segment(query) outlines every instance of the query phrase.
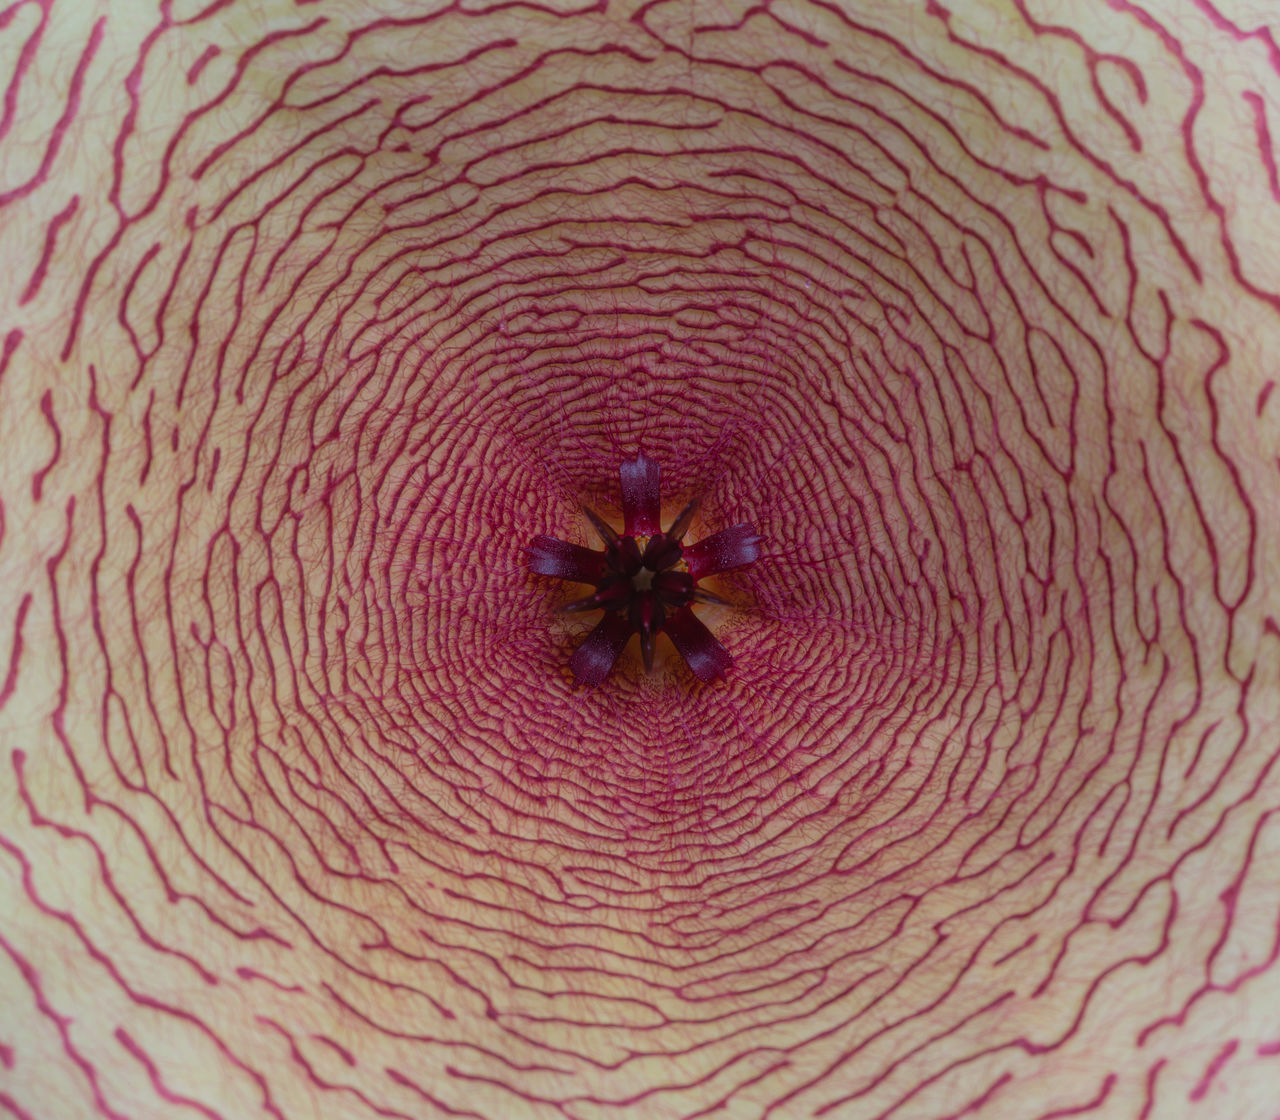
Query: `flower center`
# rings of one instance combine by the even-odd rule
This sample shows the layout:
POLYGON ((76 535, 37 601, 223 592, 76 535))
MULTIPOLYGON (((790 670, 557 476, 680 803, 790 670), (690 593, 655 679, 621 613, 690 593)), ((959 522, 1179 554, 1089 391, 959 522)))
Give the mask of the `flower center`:
POLYGON ((712 681, 732 664, 732 657, 691 612, 693 602, 726 602, 695 585, 702 577, 751 565, 759 556, 761 539, 750 524, 735 525, 688 547, 681 545, 696 510, 696 502, 690 502, 664 533, 659 524, 659 468, 657 462, 642 454, 620 465, 625 526, 621 535, 592 510, 584 510, 605 547, 601 552, 541 534, 529 546, 530 567, 535 573, 593 585, 595 591, 562 607, 568 612, 600 610, 605 614, 569 660, 577 684, 599 685, 606 679, 631 636, 637 633, 646 670, 652 670, 656 635, 665 633, 699 680, 712 681))

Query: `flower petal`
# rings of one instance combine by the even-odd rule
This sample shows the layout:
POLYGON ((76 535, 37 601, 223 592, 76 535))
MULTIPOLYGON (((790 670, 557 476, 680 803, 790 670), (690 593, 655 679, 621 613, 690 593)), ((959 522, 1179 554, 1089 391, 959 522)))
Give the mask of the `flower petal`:
POLYGON ((693 579, 697 581, 707 576, 749 565, 759 558, 762 539, 755 531, 752 525, 744 523, 727 528, 683 549, 683 556, 693 579))
POLYGON ((604 571, 604 554, 578 545, 545 535, 537 535, 528 547, 529 565, 531 570, 538 574, 584 583, 595 583, 604 571))
POLYGON ((603 617, 570 658, 569 666, 575 676, 575 683, 595 687, 606 679, 623 650, 633 631, 628 621, 619 613, 609 613, 603 617))
POLYGON ((659 532, 660 504, 660 467, 657 461, 641 453, 634 460, 622 462, 619 469, 624 517, 624 535, 649 535, 659 532))
POLYGON ((706 683, 721 675, 734 663, 732 657, 699 619, 687 607, 675 612, 666 620, 664 631, 696 677, 706 683))

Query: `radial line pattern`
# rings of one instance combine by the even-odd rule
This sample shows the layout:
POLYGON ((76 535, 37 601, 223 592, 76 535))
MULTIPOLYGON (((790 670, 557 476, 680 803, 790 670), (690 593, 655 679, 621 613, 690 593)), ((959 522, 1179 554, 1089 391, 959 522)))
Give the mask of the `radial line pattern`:
POLYGON ((28 0, 0 19, 9 95, 0 123, 0 235, 11 284, 0 354, 0 636, 0 740, 9 786, 1 808, 0 1104, 15 1115, 288 1117, 1213 1117, 1260 1114, 1276 1077, 1277 783, 1277 406, 1267 357, 1280 342, 1274 32, 1226 6, 1044 3, 481 5, 162 5, 156 14, 28 0), (604 669, 575 653, 602 616, 559 609, 587 591, 550 580, 615 531, 646 540, 678 520, 684 547, 654 580, 736 525, 737 560, 707 573, 696 638, 628 647, 604 669), (661 464, 639 527, 618 471, 661 464))

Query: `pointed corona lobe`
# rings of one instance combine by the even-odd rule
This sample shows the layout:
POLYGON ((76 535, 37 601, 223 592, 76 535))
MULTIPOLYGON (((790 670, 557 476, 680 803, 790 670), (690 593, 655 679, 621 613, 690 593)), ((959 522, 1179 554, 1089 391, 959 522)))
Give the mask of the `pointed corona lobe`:
POLYGON ((637 635, 646 672, 652 670, 657 636, 664 632, 697 679, 707 683, 723 676, 733 662, 732 656, 690 609, 694 602, 725 604, 725 600, 696 586, 700 578, 747 567, 760 557, 761 538, 750 524, 734 525, 686 548, 681 542, 692 522, 698 503, 690 501, 665 533, 661 529, 660 465, 642 452, 619 467, 624 527, 620 535, 593 510, 583 509, 604 546, 600 551, 540 534, 528 545, 529 567, 536 574, 595 586, 593 591, 560 607, 564 612, 603 611, 603 616, 569 659, 575 683, 595 688, 607 679, 632 636, 637 635))

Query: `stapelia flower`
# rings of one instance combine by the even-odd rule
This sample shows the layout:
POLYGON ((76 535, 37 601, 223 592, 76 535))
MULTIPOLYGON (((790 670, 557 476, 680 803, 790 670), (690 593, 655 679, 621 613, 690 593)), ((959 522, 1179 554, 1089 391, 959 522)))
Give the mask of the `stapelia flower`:
POLYGON ((747 522, 726 528, 689 547, 682 545, 698 504, 690 501, 664 533, 660 524, 660 465, 642 453, 619 466, 624 524, 621 535, 592 509, 584 510, 605 547, 600 551, 542 534, 534 538, 529 548, 530 568, 537 574, 595 586, 595 592, 564 605, 564 612, 603 610, 603 616, 571 657, 569 664, 577 683, 596 687, 608 677, 632 635, 638 635, 646 672, 652 669, 656 636, 664 632, 696 677, 707 683, 723 675, 734 659, 691 610, 694 603, 726 603, 723 599, 696 585, 706 577, 751 565, 760 555, 761 538, 747 522))

